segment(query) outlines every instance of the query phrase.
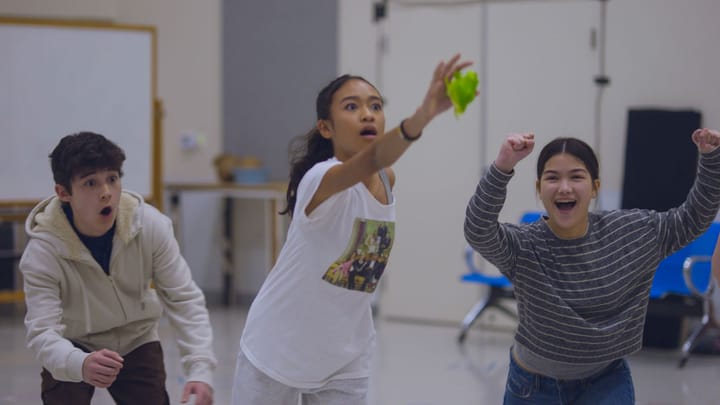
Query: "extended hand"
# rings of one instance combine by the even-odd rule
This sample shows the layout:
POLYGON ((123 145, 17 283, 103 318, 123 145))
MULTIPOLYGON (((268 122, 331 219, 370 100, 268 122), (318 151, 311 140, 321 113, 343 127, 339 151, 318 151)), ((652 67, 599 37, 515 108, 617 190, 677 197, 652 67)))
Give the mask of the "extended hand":
POLYGON ((467 61, 459 62, 460 56, 459 52, 447 62, 441 61, 436 67, 431 82, 420 109, 427 118, 428 122, 437 115, 447 110, 452 106, 452 102, 448 96, 445 81, 450 80, 453 74, 471 65, 472 61, 467 61))
POLYGON ((521 134, 512 134, 508 136, 501 146, 501 147, 495 162, 496 167, 502 171, 508 173, 512 172, 515 165, 521 160, 529 155, 535 146, 534 133, 523 133, 521 134))
POLYGON ((181 401, 181 403, 186 403, 189 399, 190 395, 195 394, 195 405, 212 405, 213 401, 213 391, 211 387, 207 384, 203 382, 193 381, 189 381, 185 385, 181 401))
POLYGON ((702 128, 703 129, 698 129, 693 132, 692 137, 693 142, 697 145, 699 152, 705 154, 714 151, 720 144, 720 132, 714 130, 702 128))
POLYGON ((116 352, 106 349, 93 352, 85 358, 82 367, 82 371, 83 381, 93 386, 100 388, 107 388, 114 382, 123 365, 123 358, 116 352))

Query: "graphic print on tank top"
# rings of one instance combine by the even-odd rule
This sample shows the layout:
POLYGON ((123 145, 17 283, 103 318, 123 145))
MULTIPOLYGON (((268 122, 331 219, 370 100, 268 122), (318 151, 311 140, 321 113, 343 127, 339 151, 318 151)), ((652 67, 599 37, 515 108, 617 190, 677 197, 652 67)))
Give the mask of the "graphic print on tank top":
POLYGON ((386 267, 394 238, 394 222, 356 218, 354 223, 349 245, 341 256, 329 268, 324 274, 322 279, 334 285, 352 290, 373 293, 386 267))

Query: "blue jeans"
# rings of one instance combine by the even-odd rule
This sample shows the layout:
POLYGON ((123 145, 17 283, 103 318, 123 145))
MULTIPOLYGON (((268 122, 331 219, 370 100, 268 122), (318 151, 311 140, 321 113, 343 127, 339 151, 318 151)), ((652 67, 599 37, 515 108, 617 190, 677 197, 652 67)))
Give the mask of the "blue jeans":
POLYGON ((582 379, 572 380, 560 380, 529 372, 518 365, 511 354, 510 363, 503 405, 631 405, 635 403, 633 383, 629 367, 625 359, 619 359, 613 362, 603 371, 597 375, 582 379))

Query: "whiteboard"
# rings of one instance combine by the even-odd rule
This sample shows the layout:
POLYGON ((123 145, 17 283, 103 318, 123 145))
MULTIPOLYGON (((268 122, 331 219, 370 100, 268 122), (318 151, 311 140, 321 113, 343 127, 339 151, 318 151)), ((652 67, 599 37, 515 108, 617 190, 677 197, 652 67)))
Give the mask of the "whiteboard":
POLYGON ((154 105, 155 93, 155 30, 151 27, 135 27, 85 23, 39 22, 0 19, 0 206, 31 204, 53 194, 54 184, 48 156, 63 136, 82 131, 101 133, 124 149, 127 158, 124 164, 123 188, 135 190, 151 201, 159 187, 159 150, 159 134, 155 122, 154 105))

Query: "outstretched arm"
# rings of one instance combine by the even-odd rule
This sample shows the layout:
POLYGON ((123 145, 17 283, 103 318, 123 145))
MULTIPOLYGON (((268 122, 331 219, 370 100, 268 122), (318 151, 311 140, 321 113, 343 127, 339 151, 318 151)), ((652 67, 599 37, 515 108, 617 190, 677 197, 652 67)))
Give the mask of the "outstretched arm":
POLYGON ((460 62, 460 54, 456 54, 448 62, 442 61, 436 66, 427 91, 421 104, 411 116, 406 119, 398 126, 386 132, 374 142, 341 164, 333 167, 328 170, 306 209, 306 215, 331 196, 348 188, 369 177, 381 169, 388 167, 395 163, 409 147, 411 142, 408 138, 415 139, 419 137, 423 129, 437 116, 450 108, 452 103, 446 92, 445 80, 451 78, 454 73, 472 65, 469 61, 460 62))

